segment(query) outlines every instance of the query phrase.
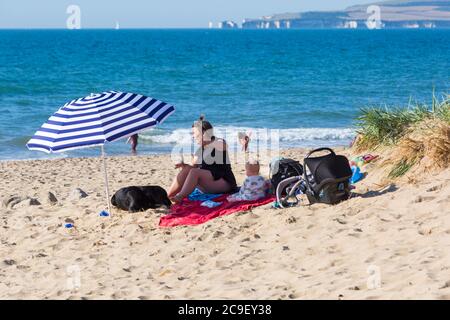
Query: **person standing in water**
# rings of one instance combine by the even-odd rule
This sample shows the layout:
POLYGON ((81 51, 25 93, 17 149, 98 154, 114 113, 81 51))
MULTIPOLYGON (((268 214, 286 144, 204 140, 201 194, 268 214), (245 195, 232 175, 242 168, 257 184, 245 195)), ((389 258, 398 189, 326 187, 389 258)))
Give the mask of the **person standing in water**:
POLYGON ((136 154, 137 152, 138 138, 138 134, 135 134, 128 138, 127 143, 129 143, 131 144, 131 148, 132 154, 136 154))

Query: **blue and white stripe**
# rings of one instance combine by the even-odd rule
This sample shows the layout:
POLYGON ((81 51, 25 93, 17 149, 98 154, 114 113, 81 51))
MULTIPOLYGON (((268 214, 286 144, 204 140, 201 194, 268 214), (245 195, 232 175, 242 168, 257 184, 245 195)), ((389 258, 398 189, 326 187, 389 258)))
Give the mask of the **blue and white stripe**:
POLYGON ((174 106, 150 97, 136 94, 111 91, 71 101, 59 109, 34 135, 27 145, 30 150, 37 150, 49 153, 54 152, 63 152, 69 150, 103 145, 107 142, 112 142, 143 131, 161 123, 176 110, 174 106))

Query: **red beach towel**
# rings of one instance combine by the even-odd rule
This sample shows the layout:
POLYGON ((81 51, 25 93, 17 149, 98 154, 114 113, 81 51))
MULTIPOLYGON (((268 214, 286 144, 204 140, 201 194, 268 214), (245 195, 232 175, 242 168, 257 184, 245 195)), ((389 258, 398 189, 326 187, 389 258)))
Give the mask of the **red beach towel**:
POLYGON ((173 205, 171 209, 171 213, 165 216, 161 217, 159 224, 160 227, 171 227, 183 225, 196 225, 201 224, 218 217, 238 212, 246 211, 256 207, 264 205, 274 201, 275 197, 271 196, 255 201, 247 201, 231 202, 227 201, 228 195, 223 195, 213 200, 216 202, 223 202, 219 207, 211 208, 201 206, 202 201, 192 201, 184 200, 181 204, 173 205))

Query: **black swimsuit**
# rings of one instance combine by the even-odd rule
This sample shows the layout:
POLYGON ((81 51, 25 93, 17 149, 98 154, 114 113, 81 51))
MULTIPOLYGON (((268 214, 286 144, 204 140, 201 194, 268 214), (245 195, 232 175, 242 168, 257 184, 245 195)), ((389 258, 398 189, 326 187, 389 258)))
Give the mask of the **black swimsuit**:
POLYGON ((200 161, 201 158, 201 165, 199 162, 199 168, 210 171, 215 181, 222 179, 222 178, 229 183, 231 188, 230 193, 234 192, 237 188, 236 180, 232 170, 229 158, 226 150, 218 150, 215 148, 209 148, 208 146, 200 148, 197 152, 200 161), (200 152, 204 155, 200 158, 200 152))

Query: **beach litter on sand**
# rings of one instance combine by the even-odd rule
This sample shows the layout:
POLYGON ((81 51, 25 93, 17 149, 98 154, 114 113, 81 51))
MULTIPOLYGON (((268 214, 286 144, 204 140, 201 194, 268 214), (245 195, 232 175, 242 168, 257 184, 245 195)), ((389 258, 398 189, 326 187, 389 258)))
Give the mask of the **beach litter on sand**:
POLYGON ((109 217, 110 216, 109 212, 108 212, 104 210, 100 212, 99 215, 99 216, 104 217, 109 217))

